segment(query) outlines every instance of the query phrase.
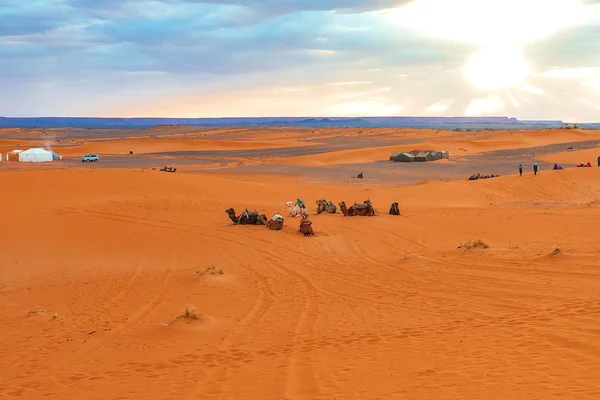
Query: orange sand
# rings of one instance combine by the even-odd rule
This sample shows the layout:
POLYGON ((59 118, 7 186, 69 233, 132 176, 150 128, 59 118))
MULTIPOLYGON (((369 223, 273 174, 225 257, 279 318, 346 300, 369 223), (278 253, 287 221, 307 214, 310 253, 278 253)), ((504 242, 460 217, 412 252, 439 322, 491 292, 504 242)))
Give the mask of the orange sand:
POLYGON ((3 209, 0 269, 0 397, 36 399, 545 399, 597 399, 600 395, 600 250, 597 216, 600 209, 600 168, 542 171, 538 176, 509 176, 482 181, 438 182, 405 187, 331 186, 302 183, 291 176, 239 177, 234 169, 224 176, 205 174, 169 174, 148 170, 88 169, 44 170, 35 168, 19 171, 0 170, 4 190, 0 201, 3 209), (285 208, 285 201, 303 198, 313 214, 317 197, 350 202, 371 198, 379 214, 375 217, 310 216, 317 236, 303 239, 297 231, 299 220, 287 217, 282 232, 254 226, 231 226, 224 209, 256 208, 270 215, 285 208), (201 317, 197 320, 180 319, 166 326, 186 305, 194 305, 201 317), (489 249, 457 249, 458 244, 479 238, 488 243, 489 249), (387 207, 396 199, 403 214, 400 218, 387 215, 387 207), (224 274, 197 274, 213 265, 224 274))
POLYGON ((588 161, 592 163, 593 166, 597 166, 597 159, 600 154, 600 149, 596 148, 596 149, 577 150, 561 152, 552 155, 540 156, 539 158, 550 163, 577 164, 581 162, 587 163, 588 161))
POLYGON ((110 155, 121 154, 128 154, 132 151, 136 154, 163 152, 188 151, 215 150, 241 150, 299 146, 307 145, 306 143, 289 140, 275 140, 266 142, 232 141, 196 140, 174 140, 128 139, 126 140, 111 140, 90 142, 86 142, 76 146, 63 148, 59 150, 63 155, 84 155, 88 153, 94 153, 110 155))

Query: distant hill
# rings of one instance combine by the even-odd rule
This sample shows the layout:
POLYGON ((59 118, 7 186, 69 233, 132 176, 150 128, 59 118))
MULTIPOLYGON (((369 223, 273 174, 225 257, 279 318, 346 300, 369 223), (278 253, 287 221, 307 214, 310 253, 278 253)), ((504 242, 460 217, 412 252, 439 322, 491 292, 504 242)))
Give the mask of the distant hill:
MULTIPOLYGON (((328 127, 372 127, 422 128, 441 129, 530 129, 557 128, 564 125, 562 121, 520 121, 515 118, 499 117, 406 117, 372 117, 350 118, 340 117, 318 118, 286 117, 223 118, 110 118, 78 117, 56 117, 14 118, 0 117, 0 127, 35 128, 71 127, 76 128, 146 128, 156 126, 196 126, 200 127, 223 126, 278 126, 323 128, 328 127)), ((598 129, 598 124, 579 124, 583 129, 598 129)))

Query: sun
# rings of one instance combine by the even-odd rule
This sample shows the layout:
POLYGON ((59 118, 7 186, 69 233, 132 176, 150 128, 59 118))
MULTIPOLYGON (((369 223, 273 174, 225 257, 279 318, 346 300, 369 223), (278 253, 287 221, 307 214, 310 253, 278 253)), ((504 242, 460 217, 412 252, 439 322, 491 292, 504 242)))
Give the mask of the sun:
POLYGON ((531 68, 529 64, 523 57, 522 53, 517 48, 501 47, 490 47, 475 54, 471 57, 463 70, 463 74, 472 85, 480 89, 489 90, 495 90, 518 86, 525 84, 525 80, 531 72, 531 68))

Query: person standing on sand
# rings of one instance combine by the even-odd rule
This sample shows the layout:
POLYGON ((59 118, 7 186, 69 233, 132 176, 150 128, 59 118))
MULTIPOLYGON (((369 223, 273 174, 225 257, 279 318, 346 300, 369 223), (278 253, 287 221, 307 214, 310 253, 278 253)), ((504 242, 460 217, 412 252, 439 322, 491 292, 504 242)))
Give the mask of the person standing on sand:
POLYGON ((533 170, 534 168, 534 175, 537 175, 538 170, 538 166, 537 163, 534 163, 533 170))
POLYGON ((519 172, 520 176, 522 176, 523 168, 521 164, 519 166, 519 172))

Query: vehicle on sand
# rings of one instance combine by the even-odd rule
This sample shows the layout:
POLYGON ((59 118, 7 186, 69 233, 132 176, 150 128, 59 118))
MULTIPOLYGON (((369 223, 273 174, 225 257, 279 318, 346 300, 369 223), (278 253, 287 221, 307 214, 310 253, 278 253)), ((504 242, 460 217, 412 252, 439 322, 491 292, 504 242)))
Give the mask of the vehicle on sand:
POLYGON ((98 162, 99 160, 99 159, 98 155, 94 154, 88 154, 84 156, 83 156, 81 160, 83 162, 98 162))
POLYGON ((161 167, 160 171, 165 172, 176 172, 177 170, 177 168, 175 167, 166 167, 166 166, 162 168, 161 167))
POLYGON ((375 214, 374 208, 370 200, 366 200, 363 204, 356 203, 348 208, 343 200, 339 203, 340 209, 344 216, 374 216, 375 214))
POLYGON ((266 225, 268 222, 267 217, 263 214, 259 214, 259 212, 255 210, 251 211, 246 210, 238 216, 236 216, 234 208, 230 208, 225 211, 229 216, 233 223, 237 225, 266 225))

